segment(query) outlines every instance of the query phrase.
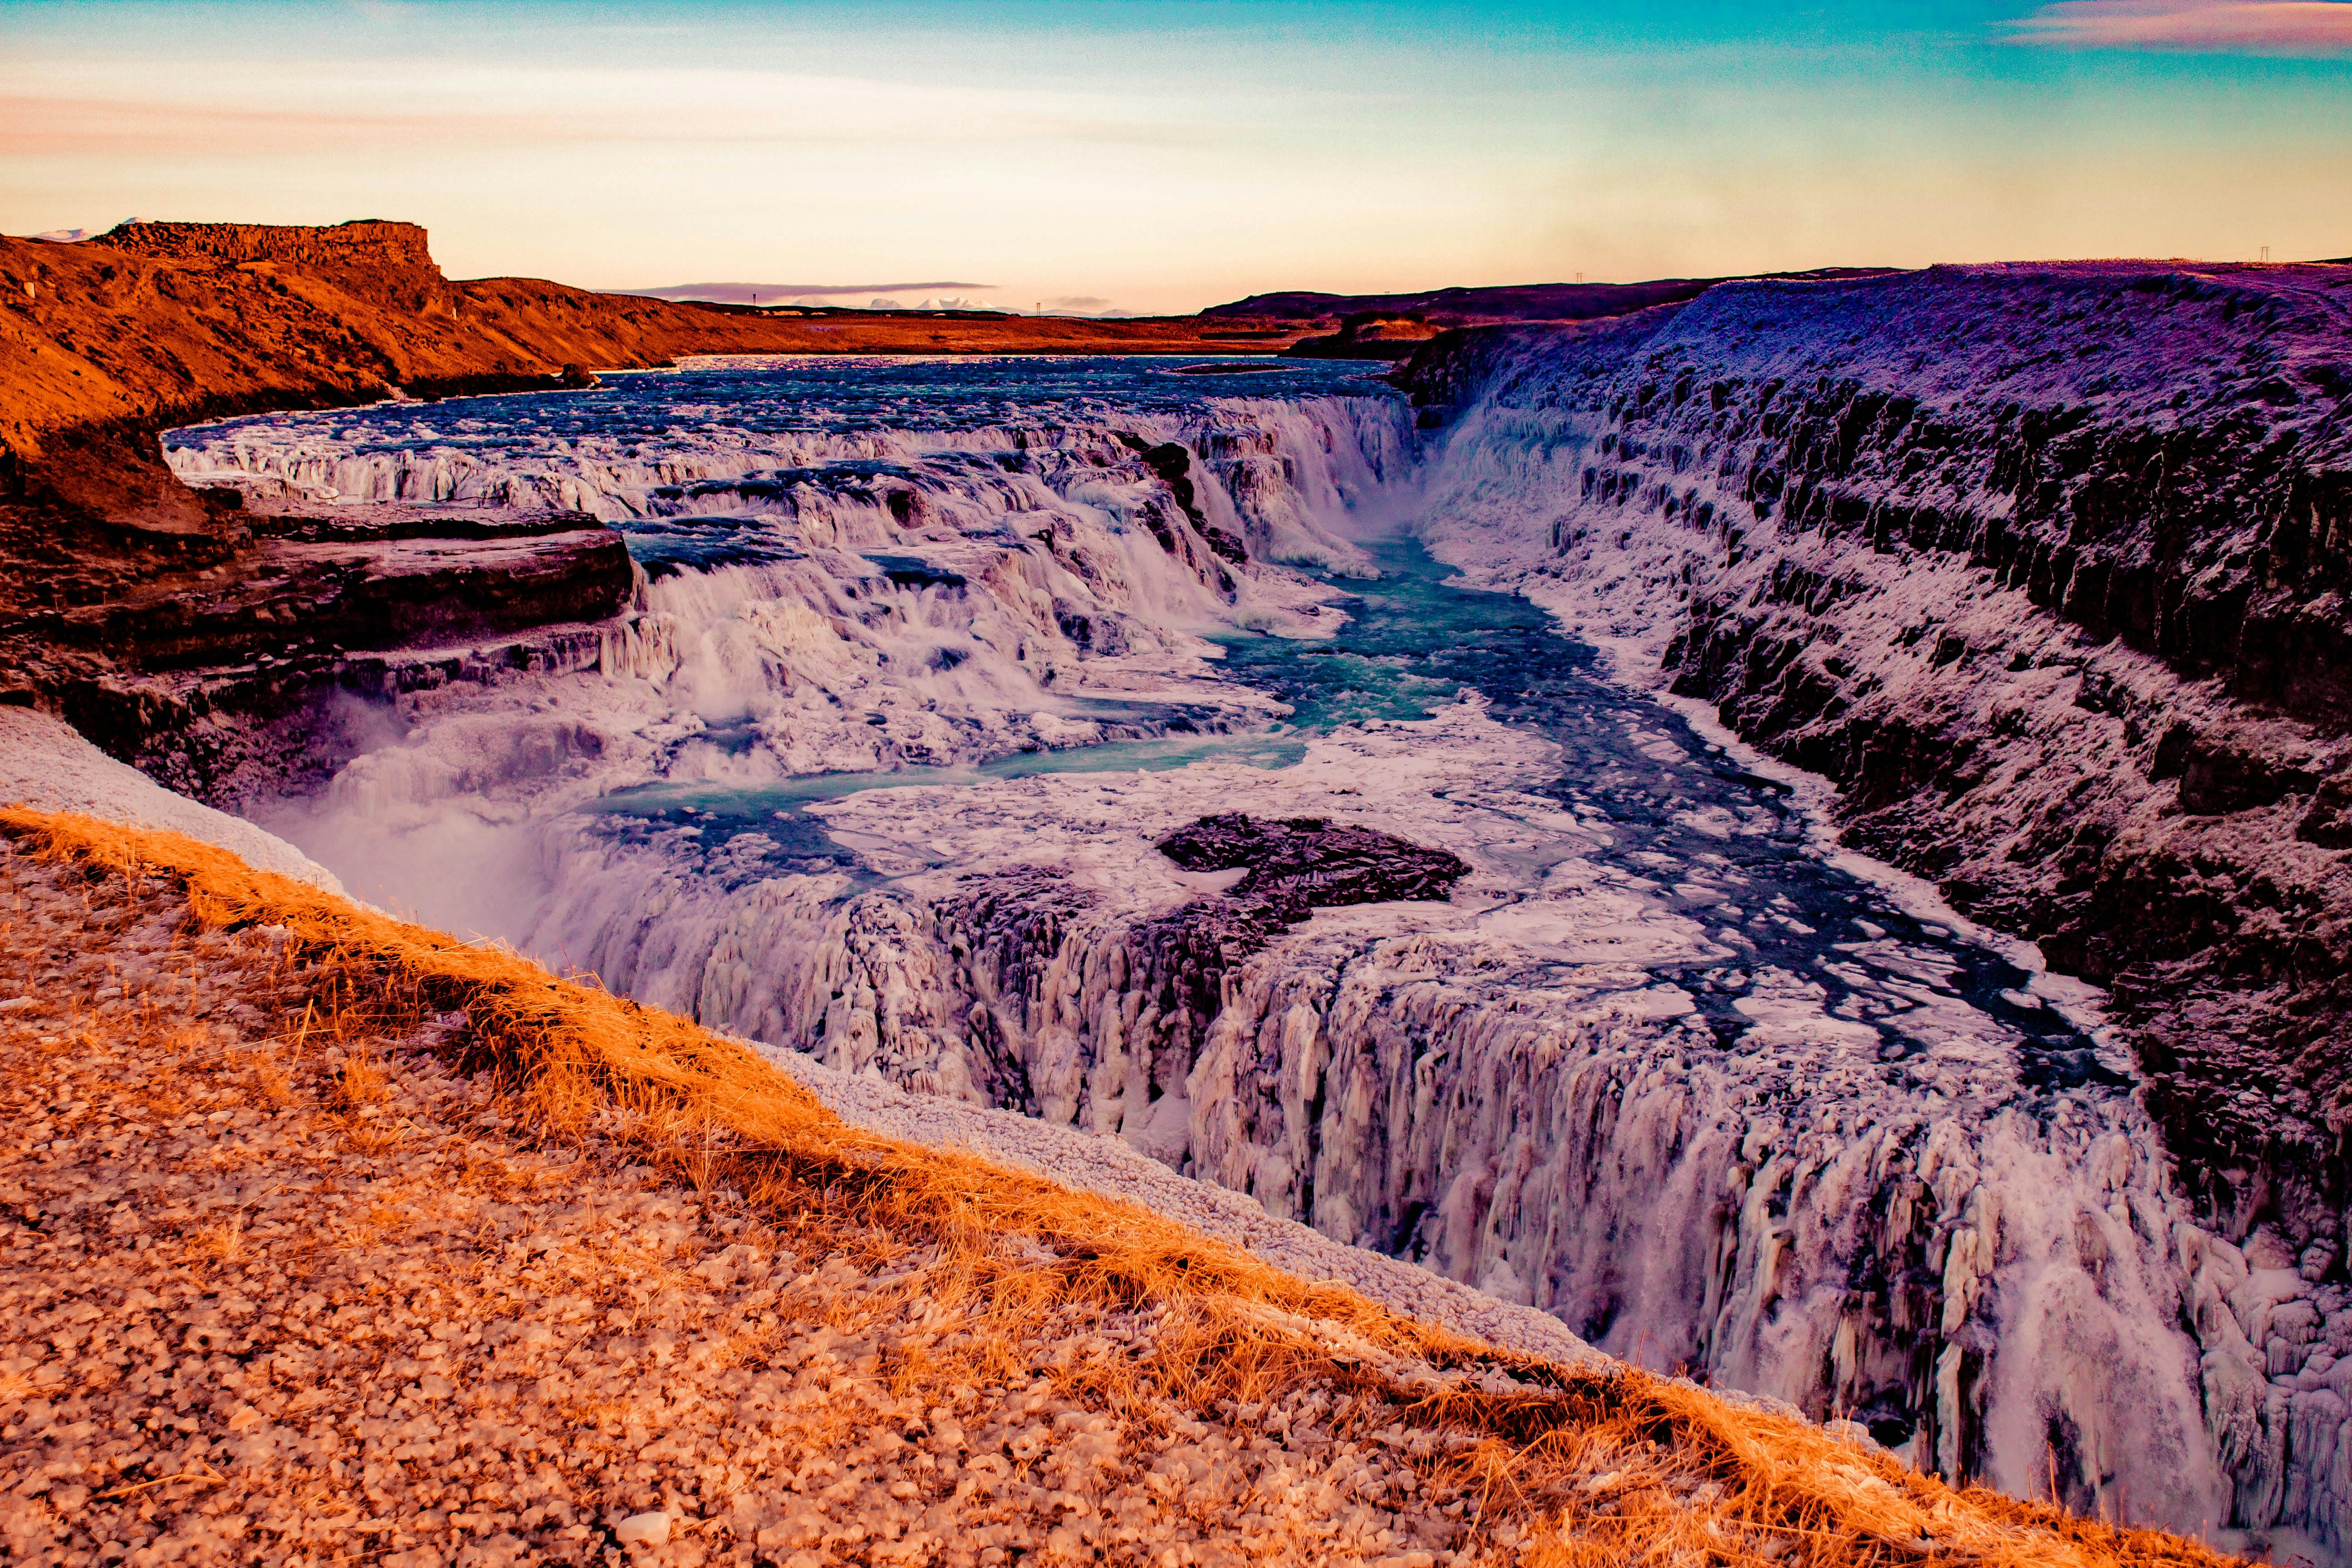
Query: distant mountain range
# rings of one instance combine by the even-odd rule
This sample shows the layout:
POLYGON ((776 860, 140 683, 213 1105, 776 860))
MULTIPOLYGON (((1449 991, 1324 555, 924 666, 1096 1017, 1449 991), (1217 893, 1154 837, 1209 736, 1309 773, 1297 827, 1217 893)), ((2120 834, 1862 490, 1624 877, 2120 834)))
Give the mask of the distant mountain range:
POLYGON ((845 304, 862 305, 867 301, 858 298, 910 294, 950 297, 940 301, 940 308, 974 308, 971 294, 993 289, 994 285, 964 281, 927 281, 866 283, 849 285, 749 282, 704 282, 646 289, 606 290, 613 293, 670 300, 750 304, 761 303, 781 304, 803 299, 840 299, 845 304))
MULTIPOLYGON (((1619 315, 1657 304, 1692 298, 1732 278, 1660 279, 1629 284, 1556 283, 1488 287, 1454 287, 1413 293, 1350 295, 1307 291, 1263 293, 1206 309, 1202 315, 1323 321, 1368 312, 1418 316, 1434 326, 1451 326, 1513 321, 1580 320, 1619 315)), ((1739 275, 1740 279, 1769 278, 1817 280, 1874 276, 1899 269, 1880 268, 1828 268, 1805 272, 1739 275)))

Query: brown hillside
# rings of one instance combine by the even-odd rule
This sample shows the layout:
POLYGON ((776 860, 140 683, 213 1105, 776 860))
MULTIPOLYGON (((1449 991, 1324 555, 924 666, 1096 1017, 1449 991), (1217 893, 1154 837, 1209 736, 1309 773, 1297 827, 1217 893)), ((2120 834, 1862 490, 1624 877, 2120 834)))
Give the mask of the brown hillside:
POLYGON ((377 399, 395 386, 419 395, 542 384, 564 369, 648 366, 689 354, 732 353, 1226 353, 1282 348, 1291 336, 1198 319, 1102 321, 968 312, 772 311, 601 294, 534 279, 446 279, 431 262, 425 230, 405 223, 360 222, 322 228, 136 223, 78 246, 0 237, 0 479, 16 499, 49 500, 148 529, 182 533, 206 530, 204 510, 164 479, 148 437, 157 429, 196 417, 277 406, 323 406, 377 399))
POLYGON ((499 952, 403 924, 184 838, 13 809, 0 812, 0 1100, 17 1136, 0 1144, 0 1194, 16 1216, 0 1254, 0 1555, 12 1562, 791 1564, 1334 1564, 1365 1568, 1591 1568, 1635 1563, 1750 1568, 2221 1568, 2203 1546, 1926 1478, 1858 1442, 1626 1368, 1555 1365, 1480 1346, 1270 1268, 1158 1215, 967 1157, 857 1131, 742 1047, 499 952))

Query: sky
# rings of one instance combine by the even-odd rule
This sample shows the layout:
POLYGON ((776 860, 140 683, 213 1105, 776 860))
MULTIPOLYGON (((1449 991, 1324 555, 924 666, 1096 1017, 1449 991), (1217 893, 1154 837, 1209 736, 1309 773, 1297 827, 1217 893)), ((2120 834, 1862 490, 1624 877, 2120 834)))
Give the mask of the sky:
POLYGON ((1263 290, 1394 291, 1454 285, 1708 276, 1819 267, 2111 256, 2300 259, 2352 256, 2352 0, 1595 0, 1591 3, 998 0, 991 4, 440 4, 421 0, 0 3, 0 233, 102 228, 127 217, 318 224, 372 216, 420 222, 451 276, 534 275, 597 289, 738 280, 850 289, 835 302, 951 296, 1066 312, 1184 310, 1263 290))

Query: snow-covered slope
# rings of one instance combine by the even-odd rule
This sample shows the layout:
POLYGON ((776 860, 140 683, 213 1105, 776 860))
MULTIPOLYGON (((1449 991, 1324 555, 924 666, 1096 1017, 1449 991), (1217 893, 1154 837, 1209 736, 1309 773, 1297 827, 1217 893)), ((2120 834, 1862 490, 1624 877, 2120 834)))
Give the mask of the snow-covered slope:
POLYGON ((289 843, 246 820, 163 788, 138 771, 107 755, 56 717, 22 708, 0 707, 0 804, 45 812, 71 812, 124 825, 175 832, 230 850, 254 865, 341 893, 344 889, 333 874, 289 843))

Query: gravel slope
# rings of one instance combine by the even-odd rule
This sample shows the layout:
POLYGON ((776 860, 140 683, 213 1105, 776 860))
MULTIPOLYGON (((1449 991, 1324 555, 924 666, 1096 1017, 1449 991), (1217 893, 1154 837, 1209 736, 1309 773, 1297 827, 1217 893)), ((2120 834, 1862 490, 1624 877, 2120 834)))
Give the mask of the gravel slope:
POLYGON ((932 1253, 880 1237, 832 1247, 729 1194, 668 1189, 599 1146, 536 1147, 514 1132, 486 1089, 405 1050, 432 1041, 350 1038, 294 1003, 309 987, 266 929, 195 934, 180 894, 36 860, 0 840, 0 1201, 12 1213, 0 1257, 0 1558, 17 1563, 383 1561, 398 1568, 553 1561, 1003 1563, 1010 1555, 1196 1563, 1364 1562, 1414 1568, 1454 1562, 1469 1500, 1423 1479, 1429 1437, 1334 1436, 1340 1391, 1304 1380, 1202 1418, 1120 1371, 1171 1325, 1167 1303, 1052 1309, 1007 1329, 932 1253))

